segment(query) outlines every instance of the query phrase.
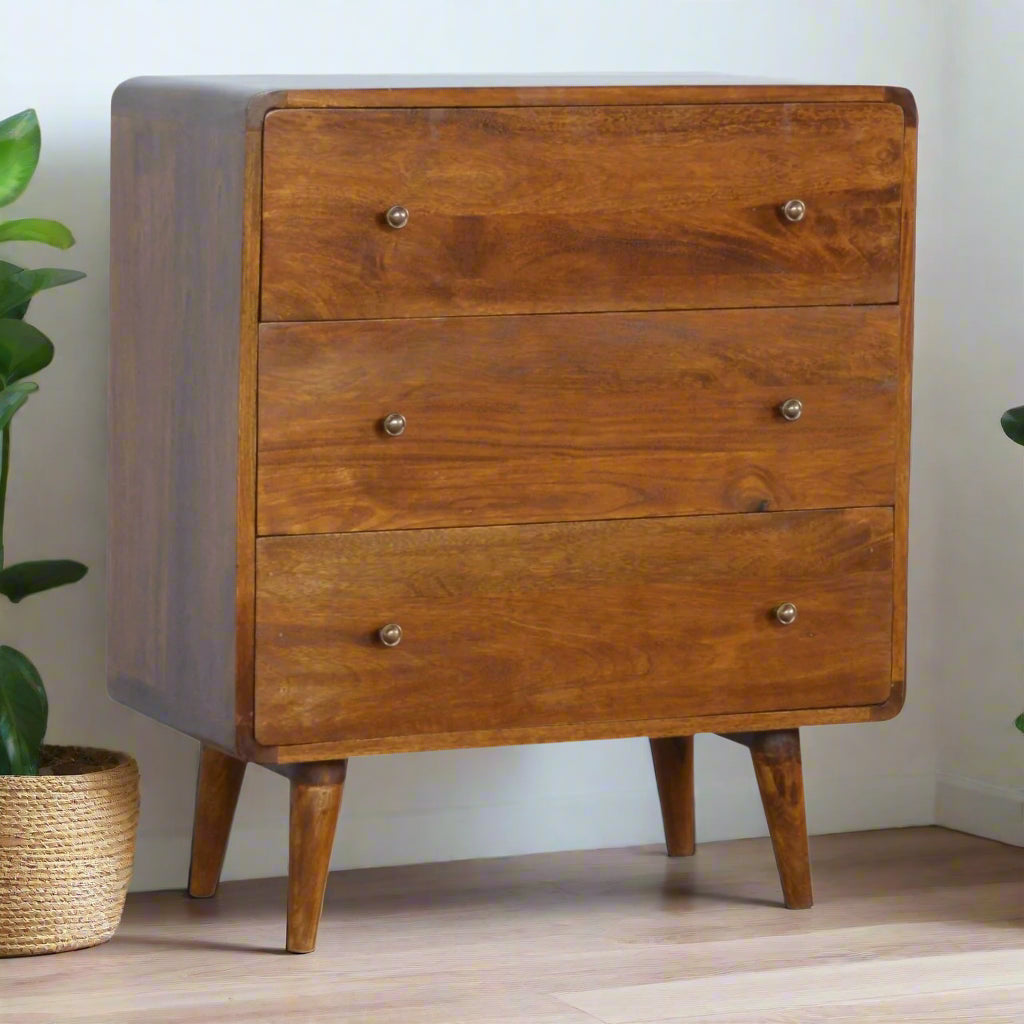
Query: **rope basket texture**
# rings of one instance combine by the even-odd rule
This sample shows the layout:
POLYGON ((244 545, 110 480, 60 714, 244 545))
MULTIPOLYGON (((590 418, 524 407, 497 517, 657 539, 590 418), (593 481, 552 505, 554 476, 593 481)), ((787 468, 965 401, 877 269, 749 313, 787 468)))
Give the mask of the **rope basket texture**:
POLYGON ((0 776, 0 956, 30 955, 75 949, 103 943, 112 937, 120 920, 133 864, 139 808, 139 772, 135 760, 126 754, 92 748, 44 746, 41 767, 54 773, 40 776, 0 776))

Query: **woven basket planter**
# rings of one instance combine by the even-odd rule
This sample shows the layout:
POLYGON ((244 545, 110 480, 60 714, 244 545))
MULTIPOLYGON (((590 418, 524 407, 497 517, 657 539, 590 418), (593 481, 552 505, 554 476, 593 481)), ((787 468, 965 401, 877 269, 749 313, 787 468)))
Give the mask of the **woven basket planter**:
POLYGON ((0 775, 0 956, 28 955, 63 951, 101 944, 111 938, 118 926, 133 865, 139 805, 139 774, 136 762, 126 754, 90 748, 46 746, 43 750, 42 765, 54 774, 35 777, 0 775))

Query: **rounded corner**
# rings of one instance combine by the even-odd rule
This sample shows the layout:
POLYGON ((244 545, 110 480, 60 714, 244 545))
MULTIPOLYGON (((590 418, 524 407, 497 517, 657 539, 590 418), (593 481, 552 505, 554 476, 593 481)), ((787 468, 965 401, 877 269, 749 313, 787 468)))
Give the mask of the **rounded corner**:
POLYGON ((904 680, 893 681, 889 697, 883 702, 873 708, 871 721, 887 721, 896 717, 904 708, 906 697, 906 686, 904 680))
POLYGON ((245 119, 247 129, 262 129, 266 118, 275 111, 287 107, 287 93, 279 90, 273 90, 252 95, 246 105, 246 115, 245 119))
POLYGON ((905 127, 916 128, 918 124, 918 110, 914 94, 906 87, 887 87, 886 92, 886 101, 898 106, 903 110, 905 127))

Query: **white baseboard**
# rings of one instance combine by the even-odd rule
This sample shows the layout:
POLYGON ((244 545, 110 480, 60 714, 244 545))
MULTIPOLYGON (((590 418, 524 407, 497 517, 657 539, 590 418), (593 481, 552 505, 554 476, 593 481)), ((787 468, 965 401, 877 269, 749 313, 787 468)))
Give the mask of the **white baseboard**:
POLYGON ((1024 846, 1024 790, 996 786, 980 781, 939 772, 936 790, 936 823, 949 828, 1019 846, 1024 846))
MULTIPOLYGON (((509 803, 435 808, 419 812, 379 814, 343 811, 332 863, 334 869, 366 867, 656 843, 663 840, 654 781, 642 789, 594 791, 509 803)), ((837 776, 809 773, 807 788, 809 829, 818 834, 934 823, 934 775, 837 776)), ((697 793, 697 838, 699 843, 766 835, 766 826, 753 778, 745 776, 742 783, 712 779, 703 780, 697 793)), ((287 871, 287 796, 282 792, 280 823, 249 828, 239 821, 231 838, 224 873, 224 879, 281 876, 287 871)), ((186 880, 190 838, 186 831, 162 832, 140 831, 132 890, 182 888, 186 880)))

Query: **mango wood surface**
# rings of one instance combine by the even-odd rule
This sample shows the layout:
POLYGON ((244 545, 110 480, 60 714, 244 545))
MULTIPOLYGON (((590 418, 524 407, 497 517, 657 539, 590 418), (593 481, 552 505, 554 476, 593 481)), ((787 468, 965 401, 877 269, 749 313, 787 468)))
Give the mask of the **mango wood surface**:
POLYGON ((188 888, 189 895, 195 898, 209 898, 215 894, 219 883, 238 799, 246 769, 246 762, 229 756, 211 747, 202 746, 197 782, 188 888))
POLYGON ((266 321, 612 310, 895 302, 898 290, 904 112, 894 102, 720 105, 308 110, 275 110, 266 115, 264 133, 261 319, 266 321), (792 197, 804 200, 808 212, 801 223, 787 223, 779 208, 792 197), (399 231, 387 226, 382 215, 394 203, 410 209, 409 223, 399 231))
POLYGON ((427 530, 260 539, 257 552, 256 737, 263 743, 296 743, 607 721, 880 703, 890 692, 892 585, 892 509, 843 511, 655 519, 431 531, 427 530), (385 648, 376 637, 378 628, 392 621, 405 631, 399 647, 385 648), (798 604, 801 617, 789 628, 777 623, 772 610, 786 600, 798 604))
POLYGON ((134 80, 118 88, 114 103, 112 171, 110 554, 108 560, 110 691, 117 699, 216 746, 252 759, 287 763, 393 750, 748 729, 783 728, 812 723, 883 720, 899 712, 904 699, 906 551, 917 113, 908 91, 886 87, 782 85, 677 76, 659 83, 643 78, 430 76, 225 77, 134 80), (253 738, 253 655, 255 524, 256 323, 258 314, 263 117, 274 108, 435 108, 636 107, 717 104, 722 107, 845 103, 898 108, 902 123, 899 296, 901 367, 897 387, 892 688, 879 703, 709 716, 662 716, 655 720, 595 721, 264 746, 253 738), (185 386, 190 390, 187 411, 169 400, 185 386), (202 381, 192 377, 198 362, 206 367, 202 381))
POLYGON ((665 835, 667 852, 670 857, 692 856, 695 851, 695 796, 694 741, 692 736, 650 738, 650 745, 665 835))
POLYGON ((713 74, 543 74, 447 74, 142 76, 124 82, 120 89, 131 88, 136 94, 136 109, 152 116, 184 116, 201 104, 234 103, 244 108, 247 128, 261 128, 266 114, 275 109, 556 106, 690 104, 871 102, 899 104, 909 125, 918 123, 914 96, 905 87, 785 83, 756 77, 713 74))
POLYGON ((260 534, 312 533, 891 504, 894 496, 896 404, 899 381, 897 308, 866 307, 406 320, 264 325, 260 328, 258 524, 260 534), (804 401, 801 419, 789 423, 778 413, 779 404, 794 396, 804 401), (405 433, 389 438, 380 425, 391 411, 406 416, 405 433))
POLYGON ((906 676, 908 558, 913 350, 917 163, 917 119, 908 118, 904 131, 904 198, 901 227, 900 302, 900 362, 901 370, 898 398, 896 446, 897 455, 896 474, 894 573, 893 656, 894 701, 900 708, 905 698, 906 676))
POLYGON ((799 730, 794 729, 767 732, 735 734, 726 737, 749 748, 771 838, 786 907, 792 909, 807 909, 813 905, 799 730))
POLYGON ((120 86, 113 99, 111 170, 111 235, 107 595, 108 690, 115 699, 226 751, 236 749, 236 684, 245 681, 251 694, 253 502, 255 379, 246 377, 247 353, 255 360, 255 294, 245 278, 257 253, 246 230, 245 211, 253 198, 251 144, 244 127, 248 98, 235 88, 197 91, 186 104, 180 93, 142 80, 120 86), (238 637, 245 635, 248 617, 248 642, 239 655, 238 637), (243 343, 247 323, 252 331, 248 347, 243 343))
POLYGON ((290 779, 289 869, 286 948, 292 953, 308 953, 314 950, 325 896, 330 860, 341 803, 347 764, 343 761, 336 764, 294 766, 290 779))

